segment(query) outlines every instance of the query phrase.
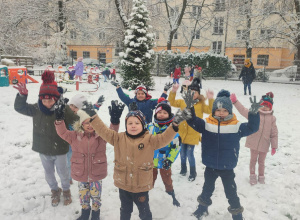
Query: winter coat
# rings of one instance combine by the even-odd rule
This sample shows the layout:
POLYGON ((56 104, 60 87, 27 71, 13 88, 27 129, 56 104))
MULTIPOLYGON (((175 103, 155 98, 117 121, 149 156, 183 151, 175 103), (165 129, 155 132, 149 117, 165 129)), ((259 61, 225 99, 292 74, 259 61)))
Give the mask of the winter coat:
MULTIPOLYGON (((19 93, 16 97, 14 105, 14 109, 18 112, 24 115, 32 117, 33 127, 33 135, 32 150, 46 155, 52 156, 66 154, 69 150, 69 144, 65 141, 59 137, 55 129, 54 123, 56 119, 55 117, 54 110, 52 115, 47 115, 40 110, 38 104, 28 104, 26 101, 28 96, 20 96, 19 93)), ((65 111, 65 118, 64 120, 67 125, 73 124, 79 118, 73 112, 67 104, 65 111)))
POLYGON ((253 64, 252 62, 249 68, 245 66, 243 67, 239 76, 239 80, 241 77, 243 82, 245 84, 251 84, 256 77, 255 70, 253 64))
POLYGON ((184 68, 185 76, 187 77, 191 76, 190 75, 191 68, 190 67, 186 67, 184 68))
POLYGON ((80 76, 84 75, 83 74, 84 66, 82 61, 81 61, 77 62, 77 63, 75 67, 75 75, 80 76))
MULTIPOLYGON (((186 121, 183 121, 179 126, 179 134, 181 138, 181 141, 183 144, 196 145, 201 141, 201 137, 199 133, 189 126, 186 121)), ((209 105, 206 105, 205 102, 204 98, 201 94, 201 101, 198 102, 194 105, 196 116, 200 118, 203 118, 203 113, 209 114, 212 113, 212 108, 214 100, 215 99, 209 99, 209 105)), ((187 107, 183 99, 179 99, 175 100, 176 93, 171 91, 169 95, 168 99, 171 105, 171 106, 179 108, 182 110, 187 107)))
POLYGON ((174 77, 173 75, 174 79, 179 79, 181 75, 181 67, 177 68, 175 68, 174 73, 174 77))
POLYGON ((139 137, 135 138, 128 137, 125 132, 119 133, 106 127, 106 126, 97 115, 91 124, 95 131, 99 135, 106 141, 114 146, 115 160, 114 173, 113 177, 115 186, 126 191, 134 193, 145 192, 151 190, 153 187, 153 162, 154 150, 165 146, 172 141, 176 134, 172 126, 169 126, 164 133, 153 136, 147 131, 139 137))
POLYGON ((110 70, 109 69, 105 69, 102 73, 102 75, 106 75, 108 78, 110 74, 110 70))
MULTIPOLYGON (((138 109, 139 110, 145 115, 146 119, 146 123, 148 123, 152 122, 153 111, 155 108, 157 104, 157 100, 159 99, 154 99, 139 101, 136 97, 136 96, 132 99, 127 96, 123 91, 121 87, 120 87, 116 90, 118 94, 118 95, 122 102, 124 102, 128 107, 129 109, 129 105, 133 102, 136 102, 138 109)), ((162 93, 161 97, 162 97, 166 99, 167 97, 167 95, 163 93, 162 93)))
MULTIPOLYGON (((278 147, 278 131, 276 123, 276 118, 273 114, 273 111, 263 111, 259 110, 260 120, 259 130, 255 133, 247 137, 245 146, 251 149, 256 150, 260 152, 268 152, 271 143, 271 147, 277 149, 278 147)), ((244 107, 238 100, 234 105, 241 115, 248 119, 248 114, 249 110, 244 107)))
POLYGON ((196 117, 194 111, 192 110, 193 117, 186 122, 198 132, 202 133, 202 163, 206 166, 213 169, 224 170, 230 170, 235 168, 238 161, 240 145, 239 142, 241 138, 250 135, 254 133, 258 130, 259 126, 259 114, 249 114, 249 119, 248 123, 240 123, 234 114, 230 120, 226 121, 219 121, 212 116, 212 114, 207 118, 203 120, 203 119, 196 117))
MULTIPOLYGON (((67 130, 64 122, 59 124, 55 124, 56 130, 59 136, 70 144, 72 149, 71 166, 71 177, 77 181, 82 182, 94 182, 103 179, 107 176, 107 169, 106 146, 106 142, 98 134, 78 131, 71 131, 67 130)), ((110 128, 117 131, 120 126, 111 124, 110 128)))
MULTIPOLYGON (((177 158, 180 151, 180 145, 179 138, 179 134, 177 133, 174 138, 169 144, 162 148, 158 149, 154 151, 154 161, 153 159, 154 168, 162 169, 163 161, 166 159, 170 160, 173 163, 176 159, 177 158)), ((156 123, 152 123, 148 125, 148 129, 150 134, 155 135, 159 134, 164 132, 168 127, 169 126, 165 125, 161 127, 156 123)))
POLYGON ((110 72, 113 76, 114 75, 116 74, 116 70, 115 69, 111 69, 110 72))

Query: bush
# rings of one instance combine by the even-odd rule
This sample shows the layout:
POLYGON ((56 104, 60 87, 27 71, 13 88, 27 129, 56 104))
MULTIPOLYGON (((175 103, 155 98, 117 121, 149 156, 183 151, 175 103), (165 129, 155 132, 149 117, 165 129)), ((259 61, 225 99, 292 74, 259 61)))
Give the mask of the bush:
POLYGON ((256 79, 257 81, 261 81, 265 82, 269 81, 269 75, 263 70, 265 69, 259 69, 258 71, 257 69, 256 75, 256 79))

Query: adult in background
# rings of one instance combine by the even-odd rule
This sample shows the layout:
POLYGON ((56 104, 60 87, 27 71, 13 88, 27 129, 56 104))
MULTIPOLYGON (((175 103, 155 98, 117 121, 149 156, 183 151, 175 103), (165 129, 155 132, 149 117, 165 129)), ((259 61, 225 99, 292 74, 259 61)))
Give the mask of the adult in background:
POLYGON ((83 62, 81 61, 83 61, 83 57, 78 57, 76 66, 75 67, 75 80, 77 80, 79 78, 80 81, 82 81, 82 77, 84 68, 83 62))
POLYGON ((243 67, 239 76, 239 81, 241 77, 244 85, 244 95, 247 95, 247 88, 248 86, 249 95, 251 95, 251 85, 253 81, 256 77, 255 70, 253 64, 250 60, 249 58, 245 59, 244 67, 243 67))

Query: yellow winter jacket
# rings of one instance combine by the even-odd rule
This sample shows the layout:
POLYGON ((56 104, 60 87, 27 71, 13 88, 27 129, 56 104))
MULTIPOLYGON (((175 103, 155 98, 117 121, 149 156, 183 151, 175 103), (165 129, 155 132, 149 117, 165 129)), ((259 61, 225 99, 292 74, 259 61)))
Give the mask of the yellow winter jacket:
MULTIPOLYGON (((178 132, 181 138, 182 143, 192 145, 197 145, 201 139, 201 135, 191 127, 188 125, 186 121, 183 121, 179 126, 179 132, 178 132)), ((203 113, 210 114, 212 113, 212 108, 214 100, 215 99, 209 99, 209 105, 205 105, 205 99, 203 95, 199 95, 199 102, 194 105, 195 113, 197 117, 202 118, 203 118, 203 113)), ((182 110, 187 107, 183 99, 181 99, 175 100, 176 94, 175 92, 171 91, 170 91, 168 99, 171 105, 171 106, 180 108, 182 110)))

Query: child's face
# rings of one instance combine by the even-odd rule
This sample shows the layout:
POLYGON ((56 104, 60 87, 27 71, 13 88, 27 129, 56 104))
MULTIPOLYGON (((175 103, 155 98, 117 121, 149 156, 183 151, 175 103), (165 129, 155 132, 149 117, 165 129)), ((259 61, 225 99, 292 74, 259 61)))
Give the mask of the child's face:
POLYGON ((139 90, 138 92, 137 90, 136 96, 139 101, 141 101, 145 100, 146 96, 146 95, 143 91, 139 90))
POLYGON ((198 91, 192 90, 193 93, 194 91, 193 100, 196 100, 197 99, 199 95, 198 91))
POLYGON ((142 124, 138 118, 133 116, 130 116, 127 120, 127 125, 126 123, 127 128, 127 132, 131 135, 136 135, 142 132, 143 131, 143 127, 142 124))
POLYGON ((42 99, 42 103, 46 108, 51 109, 54 104, 55 104, 55 100, 53 99, 42 99))
POLYGON ((270 111, 271 110, 268 106, 264 105, 260 108, 262 111, 270 111))
POLYGON ((74 113, 77 114, 78 109, 79 110, 75 105, 71 104, 69 106, 74 113))
POLYGON ((86 119, 82 124, 82 127, 84 131, 90 133, 94 132, 94 130, 90 123, 90 119, 86 119))
POLYGON ((164 120, 169 118, 169 116, 168 112, 164 110, 161 110, 156 114, 156 118, 160 120, 164 120))
POLYGON ((227 109, 223 108, 220 108, 215 111, 215 116, 219 117, 223 119, 229 115, 229 113, 227 109))

